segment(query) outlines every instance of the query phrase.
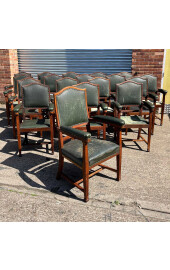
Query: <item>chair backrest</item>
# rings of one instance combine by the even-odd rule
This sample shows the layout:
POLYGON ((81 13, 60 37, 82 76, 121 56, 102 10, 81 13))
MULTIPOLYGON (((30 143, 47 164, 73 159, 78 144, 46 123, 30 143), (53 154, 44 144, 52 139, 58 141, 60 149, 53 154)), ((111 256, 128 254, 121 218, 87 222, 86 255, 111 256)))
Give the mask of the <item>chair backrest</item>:
POLYGON ((81 83, 76 85, 77 88, 86 89, 87 95, 87 103, 88 107, 97 107, 99 104, 99 85, 96 85, 89 82, 83 82, 81 83))
POLYGON ((107 78, 107 75, 102 72, 95 72, 91 74, 90 75, 90 76, 94 77, 97 78, 95 77, 100 77, 107 78))
POLYGON ((31 74, 26 73, 23 73, 19 74, 17 76, 13 77, 14 91, 15 94, 18 94, 18 83, 17 82, 25 78, 31 78, 32 77, 31 74))
POLYGON ((143 84, 143 97, 146 97, 148 94, 148 79, 146 78, 136 77, 134 77, 130 79, 130 81, 134 81, 138 83, 143 84))
POLYGON ((37 75, 38 76, 38 80, 43 84, 44 84, 44 77, 48 76, 49 75, 54 75, 52 73, 48 72, 44 72, 37 75))
POLYGON ((57 92, 61 90, 66 87, 70 86, 75 85, 77 84, 77 80, 72 78, 66 77, 61 79, 60 79, 56 81, 56 90, 57 92))
POLYGON ((14 74, 14 78, 15 77, 25 74, 29 76, 31 76, 31 74, 23 71, 21 72, 20 72, 16 74, 14 74))
POLYGON ((54 94, 54 98, 56 114, 57 122, 58 127, 63 126, 74 126, 83 124, 88 122, 88 116, 87 97, 86 90, 71 86, 72 87, 67 87, 62 90, 61 91, 54 94))
POLYGON ((156 92, 157 90, 157 77, 151 74, 146 74, 140 77, 143 78, 147 78, 148 80, 148 92, 156 92))
POLYGON ((99 85, 99 93, 100 97, 109 97, 110 95, 110 80, 102 77, 97 77, 91 80, 89 80, 89 82, 95 84, 99 85))
POLYGON ((62 74, 63 79, 64 77, 68 77, 71 78, 76 79, 76 78, 78 74, 74 72, 68 72, 64 74, 62 74))
POLYGON ((112 74, 108 76, 108 78, 110 81, 111 92, 116 92, 116 84, 118 84, 124 82, 126 80, 124 76, 117 74, 112 74))
POLYGON ((143 89, 143 85, 135 82, 133 81, 126 81, 122 83, 116 85, 116 101, 121 105, 126 105, 130 106, 131 105, 138 105, 140 106, 142 102, 143 89))
POLYGON ((17 93, 20 100, 22 97, 22 87, 33 83, 36 84, 36 83, 39 84, 39 81, 33 78, 24 78, 24 79, 17 81, 18 85, 17 89, 18 91, 18 93, 17 93))
POLYGON ((60 79, 61 77, 61 76, 53 74, 54 75, 51 75, 44 77, 44 84, 49 86, 50 90, 50 92, 56 92, 56 81, 60 79))
POLYGON ((37 108, 44 109, 49 107, 50 99, 50 91, 48 86, 45 86, 41 84, 31 83, 33 84, 27 85, 22 87, 22 108, 32 108, 36 109, 37 108))
POLYGON ((132 73, 126 72, 120 72, 119 75, 124 76, 126 80, 130 80, 128 79, 132 78, 133 74, 132 76, 132 73))
POLYGON ((79 83, 85 82, 89 82, 87 81, 94 78, 88 74, 80 74, 82 75, 77 75, 76 79, 77 79, 79 83))

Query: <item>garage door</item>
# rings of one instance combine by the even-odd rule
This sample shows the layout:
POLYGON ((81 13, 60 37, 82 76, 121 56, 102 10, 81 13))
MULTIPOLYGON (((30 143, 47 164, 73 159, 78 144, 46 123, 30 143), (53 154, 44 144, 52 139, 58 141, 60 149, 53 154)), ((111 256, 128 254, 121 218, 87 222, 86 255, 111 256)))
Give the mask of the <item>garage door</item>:
POLYGON ((98 49, 73 49, 75 50, 69 49, 18 49, 18 53, 19 71, 25 71, 31 73, 35 77, 37 77, 37 74, 46 71, 59 74, 60 75, 68 71, 72 71, 78 73, 85 73, 89 74, 91 73, 100 71, 104 73, 109 74, 116 73, 124 71, 131 72, 132 56, 132 49, 108 49, 104 50, 98 49))

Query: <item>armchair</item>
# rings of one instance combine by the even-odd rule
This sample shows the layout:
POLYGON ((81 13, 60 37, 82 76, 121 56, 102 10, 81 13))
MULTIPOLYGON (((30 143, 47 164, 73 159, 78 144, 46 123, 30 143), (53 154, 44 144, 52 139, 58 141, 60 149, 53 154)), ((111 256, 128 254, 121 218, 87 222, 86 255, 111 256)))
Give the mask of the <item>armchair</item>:
POLYGON ((37 75, 38 76, 38 80, 43 84, 44 84, 44 78, 45 76, 54 75, 52 73, 48 72, 44 72, 37 75))
POLYGON ((132 76, 132 73, 126 72, 120 72, 119 75, 124 76, 126 80, 130 80, 128 79, 132 78, 133 74, 132 76))
POLYGON ((109 141, 92 138, 90 133, 82 130, 76 129, 85 125, 89 125, 89 119, 87 103, 87 97, 86 90, 78 88, 71 86, 73 87, 68 87, 54 94, 55 99, 55 109, 57 121, 57 125, 59 140, 59 164, 58 168, 57 179, 60 179, 62 177, 68 181, 73 185, 79 189, 84 193, 84 200, 86 203, 89 199, 89 177, 94 175, 99 172, 105 168, 117 173, 117 180, 120 180, 121 176, 121 127, 124 123, 123 120, 112 117, 102 116, 98 115, 94 117, 94 121, 100 122, 105 124, 109 123, 117 128, 117 143, 109 141), (62 173, 65 158, 81 169, 83 174, 83 178, 75 182, 68 177, 63 171, 62 173), (117 168, 116 170, 103 164, 107 160, 113 157, 117 157, 117 168), (94 171, 89 174, 89 171, 93 169, 95 166, 99 166, 101 168, 94 171), (64 134, 68 136, 63 137, 64 134), (83 181, 83 187, 81 184, 83 181))
POLYGON ((147 78, 148 80, 148 85, 149 99, 150 97, 153 101, 155 107, 154 116, 154 125, 155 123, 155 119, 159 119, 160 120, 160 124, 162 127, 163 123, 163 120, 165 104, 165 97, 167 93, 167 91, 163 89, 157 89, 157 78, 158 77, 151 75, 146 74, 141 77, 143 78, 147 78), (161 110, 161 118, 156 115, 156 110, 160 108, 161 110), (161 96, 162 94, 162 98, 161 96))
POLYGON ((50 89, 50 92, 51 94, 56 92, 56 81, 62 78, 60 77, 62 76, 60 76, 56 74, 52 74, 54 75, 49 75, 44 77, 44 85, 48 85, 50 89))
POLYGON ((15 74, 13 78, 13 85, 9 85, 4 87, 4 91, 5 90, 3 93, 5 97, 6 108, 6 112, 8 123, 8 125, 10 125, 10 121, 11 107, 11 101, 12 103, 15 99, 17 102, 17 81, 22 79, 31 77, 31 74, 26 73, 24 72, 16 74, 15 74))
POLYGON ((102 72, 94 72, 96 73, 92 73, 91 76, 96 78, 99 77, 103 78, 107 78, 107 75, 102 72))
MULTIPOLYGON (((124 120, 125 124, 121 127, 126 129, 137 128, 138 130, 138 138, 131 141, 144 141, 147 145, 147 151, 150 151, 151 136, 152 126, 152 120, 154 108, 154 106, 151 102, 147 101, 142 101, 143 91, 143 85, 133 81, 126 81, 124 82, 116 85, 116 101, 112 101, 112 109, 116 109, 118 118, 124 120), (149 120, 146 120, 146 119, 142 117, 142 110, 143 106, 147 107, 149 111, 149 120), (148 129, 148 140, 145 139, 141 134, 141 129, 145 129, 144 128, 148 129), (133 115, 134 108, 135 106, 138 111, 139 109, 139 115, 133 115)), ((128 141, 131 139, 127 139, 128 141)))
POLYGON ((111 94, 110 81, 109 79, 100 77, 96 77, 91 80, 88 81, 91 83, 100 85, 99 86, 99 101, 102 102, 109 103, 110 105, 110 96, 111 94))
POLYGON ((80 74, 82 75, 77 75, 76 80, 77 78, 78 83, 87 82, 89 82, 87 81, 94 78, 88 74, 80 74))
POLYGON ((63 78, 56 81, 56 92, 60 91, 61 90, 66 87, 70 86, 75 85, 77 84, 77 80, 72 78, 66 77, 63 78))
POLYGON ((67 77, 71 78, 76 79, 76 78, 78 74, 74 72, 68 72, 62 75, 63 78, 67 77))
POLYGON ((111 92, 111 96, 114 100, 115 99, 116 91, 116 84, 117 84, 121 83, 125 81, 125 77, 122 75, 116 74, 112 74, 108 76, 108 78, 110 81, 111 92))
POLYGON ((41 85, 43 84, 36 84, 35 83, 25 86, 22 87, 23 92, 22 97, 22 103, 18 104, 14 109, 16 116, 17 129, 18 143, 19 156, 21 157, 21 148, 22 150, 21 141, 21 133, 25 133, 26 139, 26 143, 27 141, 27 133, 34 131, 38 131, 41 132, 46 131, 50 131, 51 137, 51 143, 52 153, 54 153, 54 145, 53 124, 54 106, 51 102, 50 104, 49 88, 46 86, 41 85), (27 119, 31 114, 29 110, 37 110, 37 117, 35 118, 35 112, 34 115, 34 119, 27 119), (23 120, 20 124, 20 110, 22 112, 22 116, 23 120), (44 117, 43 111, 46 111, 47 118, 44 117))
MULTIPOLYGON (((105 130, 106 130, 105 126, 100 123, 93 122, 92 116, 96 115, 100 115, 100 108, 103 112, 103 115, 105 115, 107 110, 107 105, 102 103, 101 105, 99 102, 99 85, 97 85, 87 82, 82 82, 84 83, 77 84, 76 87, 82 89, 86 89, 87 97, 87 101, 88 111, 90 119, 90 130, 97 130, 98 138, 100 137, 100 132, 102 129, 104 139, 106 139, 106 135, 105 130)), ((86 129, 86 126, 83 127, 86 129)))

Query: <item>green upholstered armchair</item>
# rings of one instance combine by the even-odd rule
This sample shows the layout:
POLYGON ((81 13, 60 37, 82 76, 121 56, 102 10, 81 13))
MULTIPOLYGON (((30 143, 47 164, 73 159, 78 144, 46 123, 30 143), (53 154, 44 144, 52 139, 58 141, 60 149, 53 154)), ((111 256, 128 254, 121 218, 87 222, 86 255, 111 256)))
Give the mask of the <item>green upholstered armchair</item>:
POLYGON ((61 90, 66 87, 70 86, 75 85, 77 84, 77 80, 72 78, 66 77, 63 78, 56 81, 56 90, 57 92, 61 90))
POLYGON ((95 84, 99 85, 99 101, 102 102, 109 103, 110 99, 111 91, 110 84, 110 80, 106 78, 100 77, 96 77, 91 80, 89 80, 89 82, 95 84))
POLYGON ((143 78, 147 78, 148 80, 148 95, 150 99, 152 99, 153 102, 155 107, 154 118, 154 125, 155 123, 155 119, 159 119, 160 120, 160 124, 162 127, 163 123, 163 120, 165 104, 165 97, 167 93, 167 91, 163 89, 158 89, 157 86, 157 77, 151 74, 146 74, 141 77, 143 78), (161 118, 156 115, 156 110, 160 108, 161 110, 161 118), (162 98, 161 96, 162 94, 162 98))
MULTIPOLYGON (((35 84, 39 84, 39 81, 31 77, 28 77, 17 81, 17 95, 18 99, 17 103, 16 100, 11 101, 11 111, 12 117, 13 133, 13 137, 16 138, 15 126, 16 124, 15 118, 14 107, 18 105, 16 104, 20 104, 21 101, 22 103, 22 87, 33 83, 35 84)), ((22 113, 20 110, 20 117, 22 117, 22 113)))
POLYGON ((133 81, 126 81, 124 82, 116 85, 116 101, 112 102, 111 106, 113 109, 113 113, 116 108, 118 118, 124 120, 126 124, 121 128, 130 129, 137 128, 138 130, 138 138, 132 141, 144 141, 147 145, 147 150, 150 151, 151 134, 152 128, 152 120, 154 108, 154 106, 151 102, 142 100, 143 94, 143 85, 133 81), (143 106, 147 107, 149 110, 149 120, 146 120, 146 119, 142 117, 142 110, 143 106), (145 128, 148 129, 148 140, 145 139, 141 134, 141 130, 145 128), (133 115, 134 107, 139 110, 139 115, 133 115))
POLYGON ((50 89, 50 93, 55 93, 56 91, 56 81, 62 78, 60 77, 62 76, 60 76, 56 74, 52 74, 54 75, 49 75, 44 77, 44 84, 49 86, 50 89))
POLYGON ((96 78, 98 77, 105 78, 107 78, 107 75, 102 72, 95 72, 89 75, 96 78))
POLYGON ((132 73, 126 72, 120 72, 119 75, 124 76, 126 80, 130 80, 128 79, 132 78, 133 74, 132 76, 132 73))
POLYGON ((43 84, 44 84, 44 77, 51 75, 54 75, 52 73, 48 72, 44 72, 37 75, 39 81, 43 84))
POLYGON ((99 172, 103 169, 106 168, 117 173, 117 180, 120 180, 121 176, 121 144, 119 145, 121 141, 121 127, 124 123, 123 120, 112 117, 103 116, 98 115, 94 117, 94 121, 111 124, 117 128, 117 143, 109 141, 92 138, 90 133, 77 129, 84 125, 89 125, 89 119, 87 103, 87 95, 86 90, 75 87, 71 86, 73 87, 68 87, 55 94, 54 93, 55 103, 55 108, 57 121, 57 125, 59 140, 59 164, 57 176, 57 179, 64 178, 78 188, 84 193, 84 199, 86 203, 89 199, 89 177, 99 172), (63 171, 62 173, 65 158, 74 164, 82 170, 83 178, 76 182, 72 181, 63 171), (117 169, 115 170, 103 164, 107 160, 113 157, 117 157, 117 169), (89 174, 89 170, 93 169, 95 166, 99 166, 101 168, 89 174), (80 184, 83 183, 83 186, 80 184))
POLYGON ((108 76, 108 78, 110 81, 111 92, 111 96, 114 100, 115 99, 116 89, 116 84, 118 84, 124 82, 126 80, 124 76, 117 74, 112 74, 108 76))
POLYGON ((26 139, 25 141, 27 142, 27 133, 35 131, 43 132, 44 131, 50 131, 51 137, 51 143, 52 153, 54 153, 54 132, 53 127, 54 117, 53 119, 54 111, 54 105, 50 102, 49 87, 41 84, 36 84, 34 83, 29 85, 25 86, 22 87, 23 94, 22 95, 22 103, 21 103, 14 107, 14 111, 16 115, 17 132, 18 140, 18 144, 19 156, 21 156, 21 133, 25 133, 26 139), (30 119, 31 114, 29 110, 34 110, 34 119, 30 119), (22 121, 20 124, 20 110, 22 114, 22 121), (46 111, 46 115, 49 117, 44 117, 44 111, 46 111), (37 114, 35 116, 35 110, 37 110, 37 114))
POLYGON ((64 79, 64 77, 68 77, 71 78, 76 79, 76 78, 78 74, 74 72, 66 72, 68 73, 64 73, 62 76, 64 79))
POLYGON ((87 81, 94 78, 88 74, 80 74, 82 75, 77 75, 76 80, 77 78, 78 83, 87 82, 89 82, 87 81))
POLYGON ((20 72, 22 73, 14 74, 13 81, 13 85, 9 85, 4 87, 4 91, 5 90, 3 93, 5 98, 6 108, 6 112, 8 123, 9 126, 10 124, 10 120, 11 108, 11 104, 15 99, 15 103, 17 103, 18 97, 17 93, 18 93, 17 87, 18 89, 17 81, 18 81, 25 78, 31 77, 31 74, 24 72, 20 72))
MULTIPOLYGON (((86 89, 87 97, 87 103, 89 115, 90 118, 95 115, 100 115, 100 110, 102 110, 102 114, 105 115, 107 111, 107 105, 103 103, 101 104, 99 101, 99 85, 96 85, 89 82, 83 82, 81 83, 76 85, 76 87, 82 89, 86 89)), ((103 131, 104 139, 106 138, 105 130, 106 131, 104 124, 98 123, 91 121, 94 119, 91 119, 90 126, 90 130, 97 130, 98 138, 100 137, 100 133, 101 129, 103 131)))

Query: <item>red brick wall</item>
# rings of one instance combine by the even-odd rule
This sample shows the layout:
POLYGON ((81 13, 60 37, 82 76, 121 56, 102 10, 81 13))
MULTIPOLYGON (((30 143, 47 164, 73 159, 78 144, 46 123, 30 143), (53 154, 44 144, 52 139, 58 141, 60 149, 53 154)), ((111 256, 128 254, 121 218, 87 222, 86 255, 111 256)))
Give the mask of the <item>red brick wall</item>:
POLYGON ((144 74, 152 74, 157 76, 158 78, 158 88, 162 87, 161 86, 162 72, 163 65, 164 49, 133 49, 132 56, 132 71, 133 75, 136 71, 139 74, 137 75, 144 74))
POLYGON ((18 65, 17 50, 15 49, 0 49, 0 102, 3 103, 5 102, 3 93, 4 89, 4 86, 8 85, 13 84, 13 75, 16 73, 18 73, 18 65))

